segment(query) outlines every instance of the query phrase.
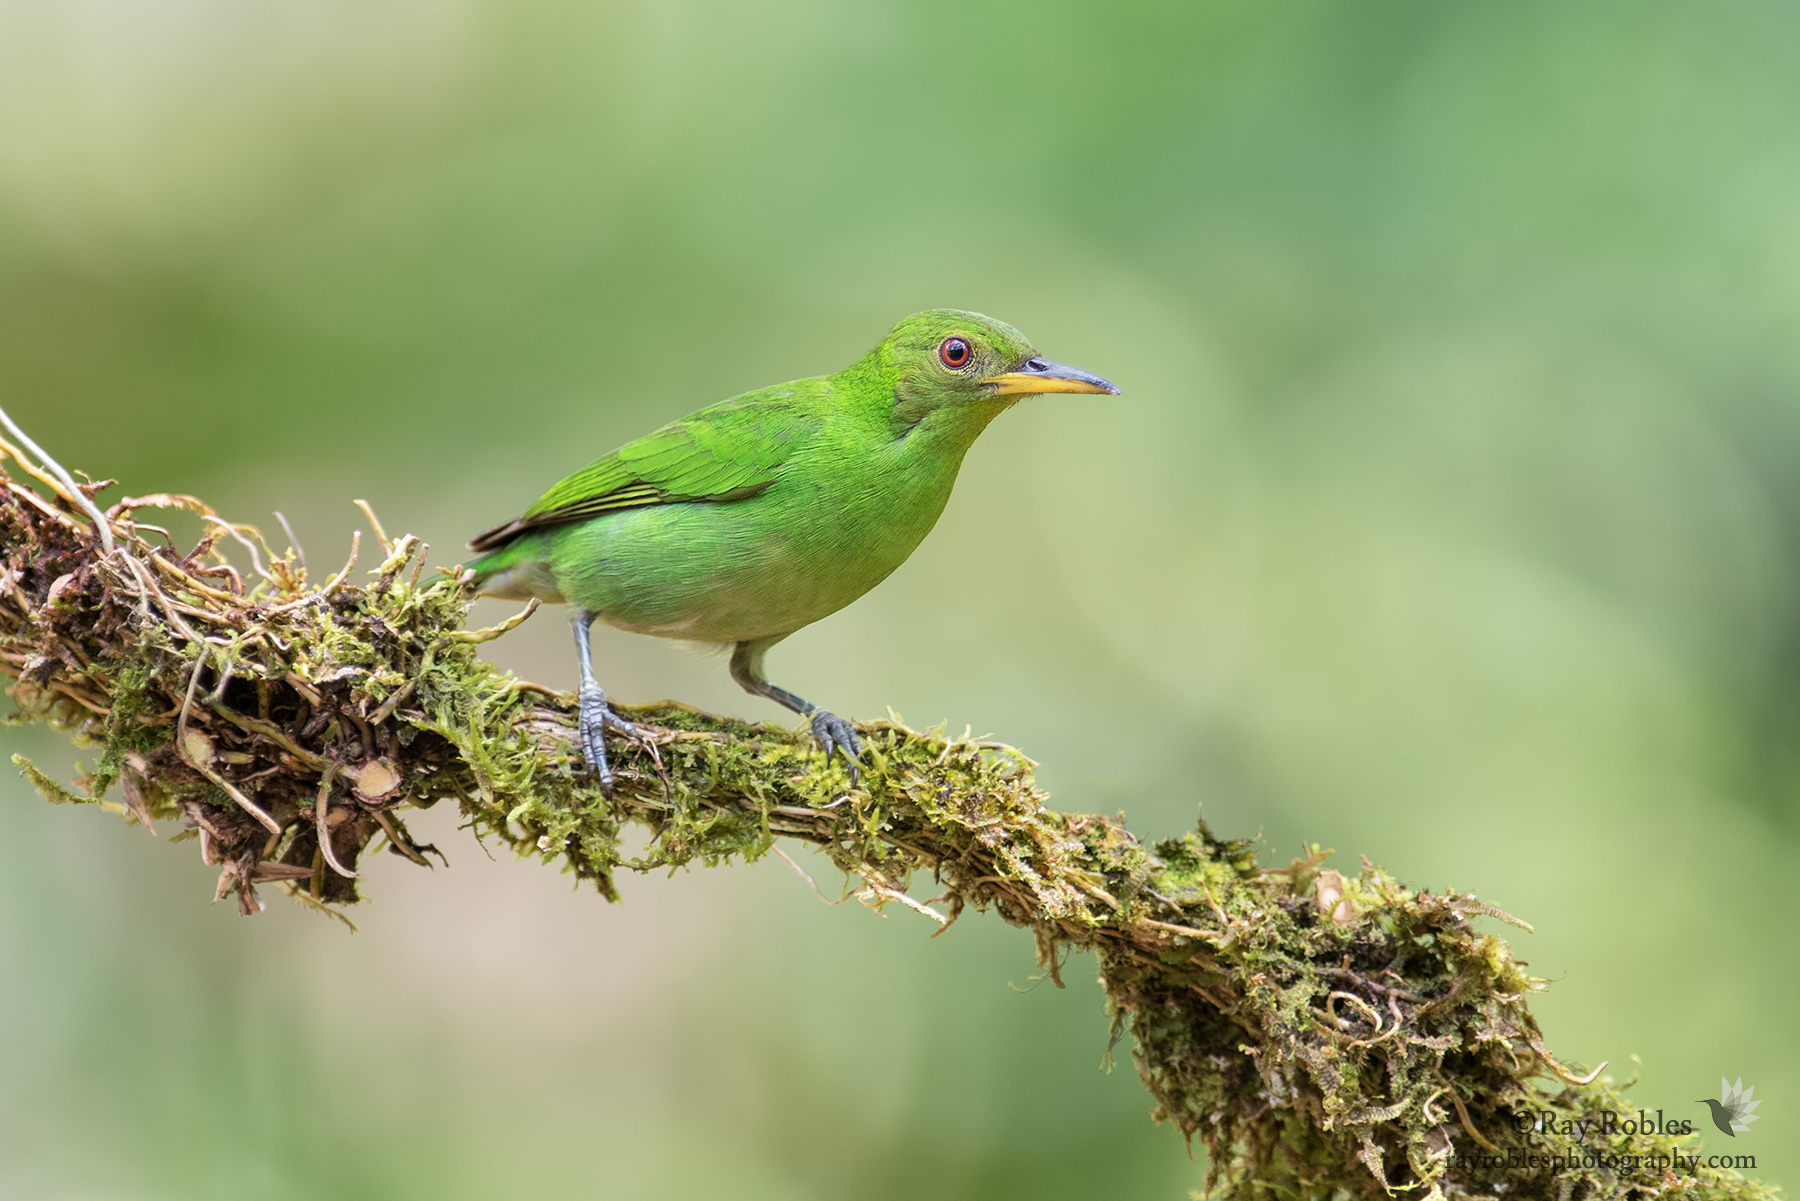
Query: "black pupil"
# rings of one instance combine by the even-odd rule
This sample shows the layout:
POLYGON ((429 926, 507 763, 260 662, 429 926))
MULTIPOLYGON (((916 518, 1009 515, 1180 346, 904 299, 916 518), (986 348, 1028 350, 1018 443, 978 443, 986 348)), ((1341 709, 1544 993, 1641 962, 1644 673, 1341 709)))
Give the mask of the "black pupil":
POLYGON ((960 340, 951 340, 945 347, 945 359, 953 364, 959 364, 965 360, 968 354, 968 346, 960 340))

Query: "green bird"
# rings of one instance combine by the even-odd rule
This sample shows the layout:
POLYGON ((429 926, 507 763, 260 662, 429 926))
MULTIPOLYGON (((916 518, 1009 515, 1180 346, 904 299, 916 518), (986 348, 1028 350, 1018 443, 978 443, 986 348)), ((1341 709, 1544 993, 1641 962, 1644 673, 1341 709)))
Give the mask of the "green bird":
POLYGON ((526 513, 471 540, 473 583, 488 596, 568 604, 579 663, 579 738, 587 768, 604 789, 612 786, 602 731, 608 726, 630 736, 636 728, 612 712, 593 672, 588 634, 595 619, 638 634, 731 645, 731 677, 746 690, 806 717, 827 758, 842 750, 854 787, 862 744, 849 722, 768 681, 763 668, 766 652, 785 637, 859 599, 903 563, 937 523, 969 446, 994 418, 1025 396, 1053 392, 1119 395, 1119 390, 1101 377, 1041 358, 1016 328, 974 312, 935 309, 906 318, 867 354, 838 373, 762 388, 710 406, 619 448, 555 484, 526 513))

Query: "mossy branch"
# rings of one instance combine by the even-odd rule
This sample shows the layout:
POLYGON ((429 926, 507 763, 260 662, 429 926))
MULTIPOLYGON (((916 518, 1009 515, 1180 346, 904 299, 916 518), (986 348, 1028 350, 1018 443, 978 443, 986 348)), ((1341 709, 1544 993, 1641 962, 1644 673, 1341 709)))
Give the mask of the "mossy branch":
POLYGON ((68 789, 16 755, 15 761, 51 802, 95 801, 154 832, 156 821, 177 821, 246 916, 261 910, 260 884, 333 914, 358 898, 357 863, 381 847, 422 865, 435 850, 410 838, 402 814, 449 801, 482 838, 561 866, 614 900, 617 873, 760 858, 785 838, 819 846, 871 906, 902 902, 946 928, 971 906, 1033 932, 1043 968, 1058 978, 1070 949, 1095 953, 1117 1038, 1128 1032, 1157 1117, 1206 1145, 1214 1193, 1244 1199, 1486 1194, 1546 1201, 1679 1191, 1706 1198, 1775 1198, 1776 1189, 1706 1163, 1695 1136, 1619 1129, 1637 1110, 1608 1079, 1561 1064, 1547 1050, 1526 998, 1543 988, 1476 919, 1516 920, 1470 895, 1408 889, 1373 865, 1347 878, 1318 849, 1278 870, 1259 869, 1251 844, 1198 832, 1147 848, 1118 820, 1049 810, 1030 760, 1014 749, 876 721, 858 726, 868 750, 860 789, 795 731, 712 716, 672 703, 626 708, 643 736, 612 745, 618 784, 605 796, 576 772, 572 697, 505 676, 476 653, 498 630, 465 632, 470 595, 454 573, 422 578, 427 549, 409 535, 390 543, 370 515, 382 558, 359 584, 352 562, 313 589, 293 550, 281 555, 191 497, 154 495, 96 507, 103 484, 84 484, 0 441, 44 492, 0 472, 0 660, 22 720, 47 722, 103 749, 92 773, 68 789), (185 553, 135 515, 173 505, 201 515, 209 533, 185 553), (247 582, 217 550, 227 537, 247 549, 254 574, 247 582), (628 855, 620 835, 629 823, 648 829, 646 848, 628 855), (941 894, 925 903, 907 890, 927 873, 941 894))

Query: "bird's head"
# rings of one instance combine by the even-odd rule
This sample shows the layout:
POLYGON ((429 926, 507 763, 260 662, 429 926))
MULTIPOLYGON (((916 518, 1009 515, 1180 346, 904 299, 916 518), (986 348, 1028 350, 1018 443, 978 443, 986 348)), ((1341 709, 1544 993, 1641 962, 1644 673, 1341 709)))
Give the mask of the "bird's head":
POLYGON ((977 402, 1054 392, 1120 395, 1119 389, 1103 378, 1038 356, 1025 336, 1010 325, 978 313, 956 310, 930 310, 902 320, 882 343, 895 377, 895 396, 902 409, 922 415, 932 410, 977 402))

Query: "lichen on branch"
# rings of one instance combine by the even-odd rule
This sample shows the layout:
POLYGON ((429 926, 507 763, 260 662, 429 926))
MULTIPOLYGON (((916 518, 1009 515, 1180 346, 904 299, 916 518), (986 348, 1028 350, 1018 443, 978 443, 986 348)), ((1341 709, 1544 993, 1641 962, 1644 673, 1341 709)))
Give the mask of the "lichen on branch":
POLYGON ((411 838, 406 813, 452 803, 480 838, 565 869, 615 900, 619 873, 757 859, 786 839, 819 847, 869 905, 904 904, 946 928, 971 907, 1033 932, 1041 964, 1059 982, 1070 950, 1094 953, 1117 1039, 1128 1033, 1157 1117, 1206 1147, 1211 1191, 1227 1198, 1374 1198, 1397 1192, 1574 1201, 1596 1195, 1774 1198, 1777 1191, 1734 1170, 1706 1166, 1694 1137, 1619 1128, 1638 1109, 1606 1078, 1559 1063, 1546 1047, 1527 1000, 1544 987, 1478 919, 1516 920, 1470 895, 1409 889, 1373 865, 1346 878, 1318 847, 1279 870, 1260 869, 1250 842, 1217 839, 1208 829, 1146 847, 1117 819, 1053 811, 1019 750, 880 721, 858 725, 867 750, 859 788, 797 731, 713 716, 673 703, 622 707, 641 733, 612 743, 617 783, 606 795, 578 772, 573 697, 507 676, 479 656, 480 645, 529 615, 474 633, 463 628, 471 597, 456 571, 425 572, 427 549, 410 535, 391 542, 369 513, 375 545, 315 587, 292 549, 281 554, 190 496, 131 496, 99 510, 102 490, 0 441, 38 488, 0 470, 0 660, 21 720, 48 723, 101 750, 94 768, 68 787, 17 755, 14 760, 49 801, 98 803, 152 832, 175 822, 246 916, 261 911, 263 885, 333 915, 360 899, 358 865, 381 848, 427 866, 438 851, 411 838), (185 552, 139 515, 172 506, 199 514, 208 532, 185 552), (924 902, 911 891, 927 875, 938 895, 924 902), (648 832, 634 853, 623 838, 629 825, 648 832), (220 550, 228 544, 249 561, 244 574, 220 550))

